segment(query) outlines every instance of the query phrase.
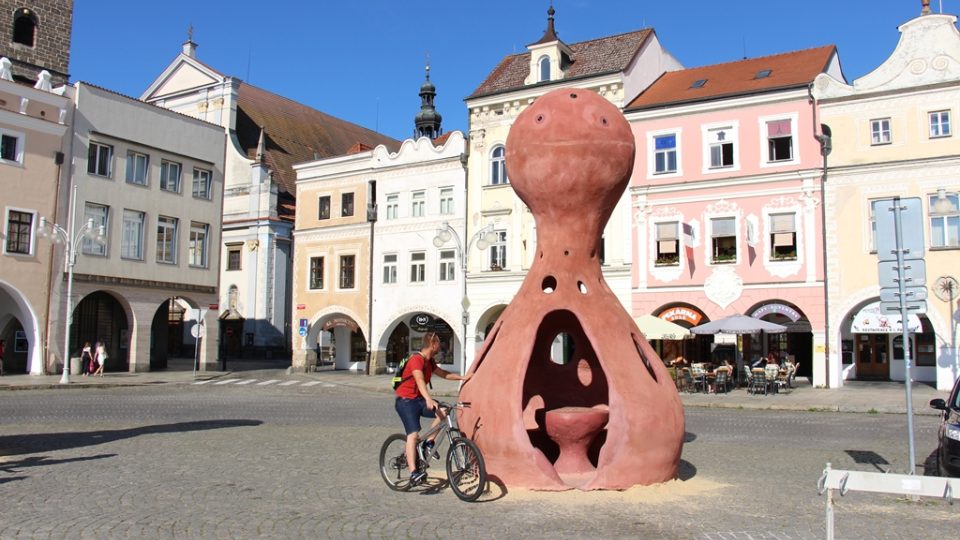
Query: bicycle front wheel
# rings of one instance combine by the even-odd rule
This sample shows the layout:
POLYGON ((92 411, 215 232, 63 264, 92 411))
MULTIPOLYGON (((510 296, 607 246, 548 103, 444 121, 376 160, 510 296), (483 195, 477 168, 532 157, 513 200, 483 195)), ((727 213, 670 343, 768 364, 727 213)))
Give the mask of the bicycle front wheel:
POLYGON ((477 500, 486 489, 487 477, 483 457, 475 443, 467 438, 460 437, 454 440, 446 455, 446 470, 449 483, 453 491, 461 500, 469 502, 477 500))
POLYGON ((409 475, 405 452, 406 436, 399 434, 394 434, 386 439, 381 448, 379 458, 379 463, 381 476, 390 489, 397 491, 405 491, 410 488, 409 475))

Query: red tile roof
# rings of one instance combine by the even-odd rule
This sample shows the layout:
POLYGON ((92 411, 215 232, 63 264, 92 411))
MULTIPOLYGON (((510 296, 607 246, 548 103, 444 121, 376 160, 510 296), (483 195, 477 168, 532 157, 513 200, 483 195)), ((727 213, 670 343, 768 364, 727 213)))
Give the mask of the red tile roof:
MULTIPOLYGON (((571 62, 566 70, 564 79, 537 84, 546 85, 579 78, 623 71, 637 54, 642 46, 654 32, 649 28, 632 32, 576 43, 569 45, 572 52, 571 62)), ((493 70, 486 79, 467 99, 500 93, 524 87, 524 80, 529 74, 530 52, 505 57, 493 70)))
POLYGON ((434 147, 438 148, 443 146, 447 141, 453 132, 447 132, 437 137, 431 141, 434 147))
POLYGON ((821 47, 726 63, 686 69, 665 73, 626 106, 625 110, 641 110, 676 104, 806 86, 820 73, 827 69, 836 52, 836 46, 830 45, 821 47), (764 70, 770 70, 769 76, 757 78, 758 73, 764 70), (693 88, 693 83, 702 80, 706 81, 701 87, 693 88))
POLYGON ((270 168, 281 191, 295 198, 296 190, 296 174, 291 167, 296 164, 318 159, 345 155, 356 143, 371 148, 383 143, 390 151, 396 151, 400 145, 398 141, 369 129, 329 115, 299 103, 243 82, 238 91, 237 140, 249 159, 255 159, 260 133, 260 127, 264 128, 266 149, 264 161, 270 168))

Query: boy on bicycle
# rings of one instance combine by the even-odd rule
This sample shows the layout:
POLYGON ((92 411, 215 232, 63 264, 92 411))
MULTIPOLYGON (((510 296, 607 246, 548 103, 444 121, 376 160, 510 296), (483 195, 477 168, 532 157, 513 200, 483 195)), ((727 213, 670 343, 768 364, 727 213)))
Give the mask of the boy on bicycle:
MULTIPOLYGON (((406 435, 405 455, 410 473, 410 484, 420 483, 426 476, 426 472, 417 470, 416 465, 416 448, 419 441, 420 417, 433 418, 432 427, 438 425, 444 415, 430 395, 427 388, 434 373, 444 379, 466 381, 471 375, 462 376, 449 372, 437 366, 434 358, 440 350, 440 340, 435 332, 426 332, 422 339, 423 346, 419 352, 412 355, 406 362, 401 374, 402 380, 396 390, 395 408, 403 424, 406 435)), ((427 451, 431 451, 433 440, 425 442, 427 451)))

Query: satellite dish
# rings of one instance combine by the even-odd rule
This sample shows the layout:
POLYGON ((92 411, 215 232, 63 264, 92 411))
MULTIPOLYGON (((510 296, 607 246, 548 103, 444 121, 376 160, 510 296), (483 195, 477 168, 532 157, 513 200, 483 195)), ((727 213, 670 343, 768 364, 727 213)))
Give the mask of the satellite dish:
POLYGON ((951 276, 942 276, 937 278, 932 287, 935 296, 942 301, 946 302, 950 302, 960 297, 960 284, 957 279, 951 276))

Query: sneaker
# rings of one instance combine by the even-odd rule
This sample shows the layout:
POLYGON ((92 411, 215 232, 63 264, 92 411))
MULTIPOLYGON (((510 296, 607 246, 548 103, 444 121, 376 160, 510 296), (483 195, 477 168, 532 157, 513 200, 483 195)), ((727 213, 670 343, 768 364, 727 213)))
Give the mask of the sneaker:
POLYGON ((434 459, 439 459, 439 452, 435 448, 435 441, 431 440, 427 440, 424 444, 425 449, 424 454, 430 455, 434 459))
POLYGON ((409 481, 411 485, 416 485, 420 483, 425 480, 427 476, 426 472, 417 470, 411 473, 409 481))

